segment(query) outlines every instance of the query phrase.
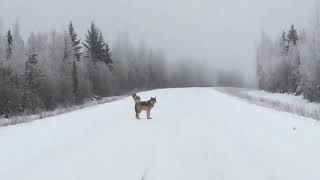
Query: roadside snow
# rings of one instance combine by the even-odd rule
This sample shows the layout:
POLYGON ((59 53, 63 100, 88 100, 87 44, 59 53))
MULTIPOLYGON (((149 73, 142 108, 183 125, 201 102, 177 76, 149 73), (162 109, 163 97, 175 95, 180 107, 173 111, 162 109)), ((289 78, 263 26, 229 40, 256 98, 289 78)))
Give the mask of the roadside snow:
POLYGON ((320 104, 310 102, 306 100, 301 96, 295 96, 290 94, 286 94, 270 93, 265 91, 261 91, 249 89, 240 88, 220 87, 215 89, 226 94, 238 97, 247 101, 254 104, 262 106, 267 107, 280 111, 288 112, 294 114, 314 119, 320 121, 320 104))
POLYGON ((244 92, 244 93, 253 97, 261 98, 265 98, 270 100, 277 101, 284 104, 289 104, 298 107, 304 107, 308 108, 309 111, 313 111, 320 110, 320 105, 317 103, 313 103, 303 99, 303 96, 296 96, 291 94, 287 94, 271 93, 264 91, 246 91, 248 92, 244 92))
POLYGON ((126 96, 114 96, 110 97, 106 97, 101 100, 91 100, 81 105, 76 105, 69 107, 64 107, 58 108, 52 111, 43 112, 38 114, 23 116, 15 116, 8 118, 4 118, 0 117, 0 127, 2 126, 6 126, 24 123, 26 123, 37 120, 50 117, 55 116, 66 113, 96 105, 115 101, 125 97, 126 96))
POLYGON ((99 105, 30 123, 0 128, 0 180, 7 180, 104 180, 108 179, 117 180, 197 180, 284 180, 319 179, 320 147, 320 126, 314 121, 300 121, 304 118, 247 103, 241 100, 207 88, 190 88, 188 89, 166 89, 140 93, 143 100, 156 95, 158 102, 151 114, 152 120, 138 120, 134 118, 133 102, 131 97, 110 103, 99 105))

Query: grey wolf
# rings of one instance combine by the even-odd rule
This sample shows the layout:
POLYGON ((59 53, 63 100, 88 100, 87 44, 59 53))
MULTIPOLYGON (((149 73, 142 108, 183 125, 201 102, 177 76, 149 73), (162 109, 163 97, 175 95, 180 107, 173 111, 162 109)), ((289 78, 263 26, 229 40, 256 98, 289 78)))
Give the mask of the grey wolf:
POLYGON ((149 119, 151 119, 150 114, 151 109, 155 106, 156 102, 157 102, 156 97, 154 98, 151 97, 150 100, 141 102, 136 102, 135 105, 136 118, 139 119, 140 119, 139 115, 142 111, 146 111, 147 117, 149 119))

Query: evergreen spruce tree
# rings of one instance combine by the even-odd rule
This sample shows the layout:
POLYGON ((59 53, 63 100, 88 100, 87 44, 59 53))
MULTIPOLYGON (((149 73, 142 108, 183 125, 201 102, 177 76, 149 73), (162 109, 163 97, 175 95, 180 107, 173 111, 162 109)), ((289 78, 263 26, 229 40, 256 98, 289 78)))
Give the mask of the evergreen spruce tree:
POLYGON ((81 51, 80 41, 77 36, 77 34, 74 29, 72 22, 70 22, 69 27, 69 33, 72 43, 74 55, 75 56, 77 61, 80 61, 81 55, 82 55, 80 49, 81 51))
POLYGON ((105 46, 103 37, 102 36, 102 32, 101 34, 99 30, 95 25, 93 21, 90 28, 90 30, 88 30, 87 34, 85 37, 85 43, 83 43, 86 49, 86 55, 88 58, 89 56, 91 60, 95 62, 98 61, 103 61, 104 53, 104 46, 105 46))
POLYGON ((9 30, 6 37, 7 43, 6 56, 7 60, 11 59, 12 53, 13 38, 10 30, 9 30))
POLYGON ((0 95, 1 93, 0 100, 0 115, 3 115, 8 118, 11 113, 11 108, 10 106, 13 94, 12 94, 14 90, 13 87, 14 84, 13 84, 11 80, 12 74, 12 70, 8 64, 7 62, 1 62, 0 67, 0 95))
POLYGON ((86 36, 85 42, 84 45, 86 49, 86 56, 91 58, 91 60, 96 61, 101 61, 108 65, 112 63, 111 52, 108 43, 106 43, 101 32, 99 30, 92 21, 91 27, 86 36))
POLYGON ((35 53, 31 53, 28 58, 28 59, 25 64, 25 71, 24 75, 25 81, 24 79, 23 98, 23 107, 26 112, 31 113, 37 113, 42 107, 42 103, 39 97, 39 94, 41 86, 41 79, 42 77, 40 69, 37 58, 37 54, 35 53))
POLYGON ((108 67, 112 67, 111 64, 113 64, 112 56, 111 51, 108 44, 106 42, 105 45, 105 49, 104 47, 105 54, 104 59, 105 57, 104 62, 108 65, 110 66, 108 67))
POLYGON ((72 91, 74 95, 75 104, 79 104, 81 100, 80 93, 80 89, 79 85, 78 74, 77 65, 75 60, 73 60, 72 65, 72 91))
POLYGON ((291 44, 295 46, 296 44, 297 46, 298 40, 298 35, 297 30, 296 30, 294 25, 292 24, 289 31, 288 35, 287 39, 288 37, 288 41, 290 45, 291 44))
POLYGON ((111 59, 111 55, 109 47, 105 42, 102 34, 92 21, 92 23, 90 29, 89 29, 85 39, 85 43, 83 43, 86 49, 86 56, 89 60, 88 65, 88 69, 90 80, 92 86, 92 90, 95 95, 105 95, 106 91, 110 91, 110 89, 108 90, 106 89, 110 88, 106 82, 108 77, 108 73, 104 66, 108 65, 112 61, 111 59))
POLYGON ((80 41, 78 38, 73 26, 72 22, 70 22, 69 27, 69 33, 71 40, 73 52, 74 58, 73 56, 72 67, 72 91, 74 95, 75 104, 79 104, 81 100, 80 94, 80 90, 78 77, 77 62, 78 60, 79 62, 81 58, 81 54, 80 49, 81 51, 80 41))
POLYGON ((288 83, 289 87, 288 88, 288 92, 296 94, 298 94, 300 93, 298 89, 301 80, 300 71, 300 64, 301 66, 299 50, 297 46, 299 40, 297 31, 294 26, 295 25, 291 25, 288 35, 288 39, 289 51, 288 57, 290 62, 290 72, 288 75, 288 83))

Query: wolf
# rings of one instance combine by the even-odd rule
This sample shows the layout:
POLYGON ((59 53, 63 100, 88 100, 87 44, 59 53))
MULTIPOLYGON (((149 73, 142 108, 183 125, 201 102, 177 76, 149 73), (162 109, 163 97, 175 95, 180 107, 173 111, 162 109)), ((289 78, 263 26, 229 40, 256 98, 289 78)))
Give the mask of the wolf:
POLYGON ((157 102, 156 97, 154 98, 151 97, 150 100, 146 101, 140 102, 135 103, 135 107, 136 117, 138 119, 140 119, 139 115, 142 111, 146 111, 147 117, 147 119, 151 119, 150 114, 151 109, 155 106, 156 102, 157 102))
POLYGON ((135 93, 133 94, 132 95, 133 99, 135 103, 141 102, 141 98, 135 93))

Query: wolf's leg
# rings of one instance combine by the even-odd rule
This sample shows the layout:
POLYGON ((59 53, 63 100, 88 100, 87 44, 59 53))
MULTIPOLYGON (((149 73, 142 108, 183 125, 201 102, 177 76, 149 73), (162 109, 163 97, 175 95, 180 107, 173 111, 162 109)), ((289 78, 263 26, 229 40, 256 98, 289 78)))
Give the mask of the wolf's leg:
POLYGON ((147 113, 147 119, 151 119, 150 114, 150 110, 148 110, 147 113))
POLYGON ((140 114, 138 107, 137 103, 136 105, 135 103, 135 109, 136 115, 136 119, 140 119, 139 116, 139 112, 140 114))

